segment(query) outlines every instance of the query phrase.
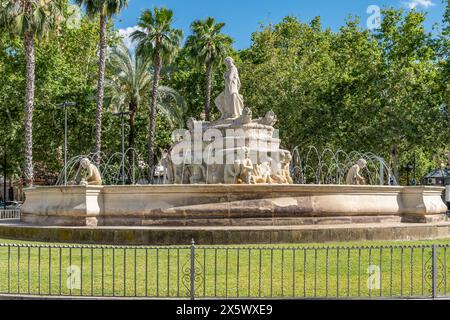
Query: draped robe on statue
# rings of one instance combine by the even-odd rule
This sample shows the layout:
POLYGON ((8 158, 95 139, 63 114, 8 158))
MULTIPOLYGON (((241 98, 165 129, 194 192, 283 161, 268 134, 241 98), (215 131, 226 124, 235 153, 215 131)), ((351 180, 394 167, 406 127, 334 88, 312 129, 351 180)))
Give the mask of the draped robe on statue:
POLYGON ((241 84, 237 68, 233 65, 224 75, 225 83, 225 90, 216 98, 215 103, 222 115, 222 119, 234 119, 240 117, 242 113, 244 106, 243 97, 239 93, 240 88, 241 84))

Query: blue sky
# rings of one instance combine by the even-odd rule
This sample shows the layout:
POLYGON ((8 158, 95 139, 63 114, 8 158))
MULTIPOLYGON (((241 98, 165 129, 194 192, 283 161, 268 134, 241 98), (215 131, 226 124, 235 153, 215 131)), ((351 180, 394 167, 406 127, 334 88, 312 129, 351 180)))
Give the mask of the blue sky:
POLYGON ((413 8, 427 12, 427 29, 431 31, 433 24, 441 22, 445 7, 442 0, 222 0, 129 0, 129 5, 119 16, 115 17, 115 24, 118 29, 122 29, 120 33, 125 36, 133 31, 140 13, 144 10, 155 6, 164 6, 173 10, 175 17, 175 26, 184 30, 185 35, 189 35, 189 27, 192 21, 210 16, 215 17, 217 21, 226 22, 224 32, 232 36, 235 41, 235 49, 243 49, 249 46, 251 42, 251 34, 259 28, 260 24, 277 23, 286 15, 295 15, 302 21, 309 21, 316 16, 321 16, 324 27, 329 27, 333 30, 337 30, 345 23, 345 19, 350 15, 355 15, 361 18, 362 26, 366 27, 366 20, 371 16, 367 12, 369 5, 375 5, 380 7, 413 8))

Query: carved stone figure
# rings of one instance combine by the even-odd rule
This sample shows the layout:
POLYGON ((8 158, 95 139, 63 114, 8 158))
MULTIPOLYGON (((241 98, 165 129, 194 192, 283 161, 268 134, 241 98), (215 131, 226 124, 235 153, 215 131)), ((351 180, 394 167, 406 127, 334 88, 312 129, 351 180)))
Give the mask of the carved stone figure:
POLYGON ((246 148, 244 149, 245 155, 245 159, 242 161, 241 170, 238 180, 238 184, 249 184, 256 183, 256 180, 254 179, 255 175, 254 169, 255 170, 252 160, 249 157, 249 150, 250 149, 246 148))
POLYGON ((280 139, 274 135, 275 130, 273 126, 277 121, 277 117, 273 111, 268 111, 263 118, 254 119, 251 108, 244 107, 244 100, 239 92, 241 85, 238 71, 232 58, 227 57, 224 61, 228 69, 224 75, 225 83, 225 90, 216 98, 215 103, 221 114, 221 118, 211 121, 205 121, 205 114, 201 115, 201 121, 189 118, 186 125, 189 130, 177 130, 173 137, 173 150, 177 150, 177 154, 171 154, 168 160, 172 162, 172 169, 168 164, 164 165, 173 173, 168 183, 181 184, 195 184, 199 183, 214 184, 260 184, 271 183, 286 184, 293 183, 290 173, 289 167, 292 157, 288 151, 280 150, 280 139), (192 164, 201 163, 200 158, 203 162, 203 169, 192 164), (175 159, 186 159, 179 163, 173 163, 175 159), (241 148, 246 148, 246 155, 241 154, 241 148), (249 155, 251 148, 251 158, 249 155))
POLYGON ((351 167, 347 175, 346 180, 346 184, 349 185, 365 185, 366 183, 364 177, 360 176, 360 171, 365 168, 367 164, 366 160, 362 159, 359 159, 355 165, 351 167))
POLYGON ((272 183, 285 184, 293 184, 293 180, 290 174, 290 163, 292 160, 292 156, 290 152, 288 151, 284 150, 280 151, 280 161, 279 168, 277 171, 276 175, 272 175, 271 177, 272 183))
POLYGON ((225 58, 225 63, 227 67, 227 71, 224 75, 225 85, 225 90, 215 99, 215 103, 222 115, 221 119, 235 119, 241 117, 244 106, 243 96, 239 94, 239 92, 241 85, 238 70, 235 65, 234 60, 230 57, 225 58))
POLYGON ((222 184, 223 182, 223 174, 224 174, 222 165, 216 164, 212 164, 208 166, 207 177, 207 184, 222 184))
POLYGON ((195 119, 191 117, 187 120, 186 124, 189 131, 192 132, 194 131, 195 121, 195 119))
POLYGON ((203 166, 203 165, 196 164, 190 166, 190 175, 189 180, 190 184, 196 184, 205 183, 205 169, 203 166))
POLYGON ((101 175, 97 167, 93 164, 92 164, 88 158, 83 158, 80 162, 80 167, 87 171, 87 175, 80 181, 80 185, 86 186, 89 185, 102 185, 102 180, 101 175))
POLYGON ((170 158, 170 152, 168 152, 163 154, 161 161, 162 166, 163 166, 166 168, 167 176, 168 183, 174 183, 174 168, 173 163, 170 158))
POLYGON ((259 184, 272 183, 271 177, 272 173, 271 166, 272 159, 268 157, 268 159, 262 162, 261 164, 254 166, 254 172, 253 172, 255 183, 259 184))
POLYGON ((241 161, 239 160, 235 160, 233 164, 226 164, 225 166, 224 179, 224 183, 227 184, 236 184, 241 173, 242 169, 241 161))
POLYGON ((244 107, 240 120, 241 124, 247 124, 252 122, 252 112, 250 108, 246 107, 245 109, 244 107))
POLYGON ((272 111, 267 112, 265 116, 257 121, 261 124, 263 124, 269 126, 274 126, 277 121, 277 117, 275 113, 271 110, 272 111))
POLYGON ((293 180, 290 173, 290 164, 292 160, 292 156, 290 152, 288 151, 284 151, 280 154, 282 154, 281 161, 280 159, 281 165, 281 174, 285 179, 287 184, 293 184, 293 180))

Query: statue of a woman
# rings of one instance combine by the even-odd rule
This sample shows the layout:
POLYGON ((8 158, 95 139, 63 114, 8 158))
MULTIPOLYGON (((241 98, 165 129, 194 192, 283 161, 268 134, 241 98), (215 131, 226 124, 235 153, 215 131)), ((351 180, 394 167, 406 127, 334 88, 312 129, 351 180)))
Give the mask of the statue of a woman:
POLYGON ((239 93, 240 88, 241 84, 238 71, 234 64, 234 60, 230 57, 225 58, 225 63, 227 67, 227 71, 224 75, 225 83, 225 90, 216 98, 215 103, 222 115, 222 119, 235 119, 241 116, 244 106, 243 97, 239 93))

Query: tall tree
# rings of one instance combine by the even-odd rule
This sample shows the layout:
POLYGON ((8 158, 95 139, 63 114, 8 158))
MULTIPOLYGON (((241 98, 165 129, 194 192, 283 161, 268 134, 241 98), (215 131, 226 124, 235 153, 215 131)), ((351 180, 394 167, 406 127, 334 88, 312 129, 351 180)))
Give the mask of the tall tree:
POLYGON ((164 62, 170 63, 178 51, 183 37, 182 30, 173 28, 173 11, 169 9, 155 7, 153 11, 149 10, 145 10, 140 17, 138 25, 139 29, 132 33, 132 39, 137 42, 137 54, 150 57, 153 62, 153 76, 152 93, 150 109, 150 123, 148 153, 148 173, 150 181, 153 182, 154 162, 154 157, 155 153, 154 149, 155 141, 155 126, 158 98, 158 90, 161 74, 161 69, 164 62))
POLYGON ((214 18, 209 17, 204 20, 197 20, 192 23, 191 27, 193 34, 189 36, 186 43, 186 47, 191 57, 198 65, 206 67, 206 76, 205 95, 206 99, 205 104, 205 111, 206 121, 210 121, 211 86, 213 74, 213 70, 226 56, 230 50, 233 41, 229 36, 221 33, 221 32, 226 23, 216 23, 214 18))
POLYGON ((33 118, 35 87, 35 37, 41 38, 47 36, 51 31, 55 31, 58 27, 59 23, 64 19, 64 9, 66 2, 61 0, 49 1, 25 0, 7 0, 1 2, 0 11, 0 28, 23 38, 25 52, 26 68, 26 80, 24 120, 24 131, 25 135, 24 144, 24 152, 23 181, 25 186, 31 186, 33 183, 33 118))
POLYGON ((104 85, 105 77, 106 59, 107 37, 107 20, 127 6, 128 0, 74 0, 79 5, 84 6, 88 15, 93 18, 99 15, 100 32, 99 33, 99 63, 97 87, 96 108, 95 142, 96 161, 98 165, 101 160, 101 146, 102 124, 103 101, 104 95, 104 85))
MULTIPOLYGON (((128 48, 122 44, 112 48, 107 61, 107 76, 105 82, 105 98, 106 105, 117 110, 122 111, 128 108, 129 118, 128 149, 135 149, 136 129, 136 119, 137 113, 151 87, 153 78, 150 68, 152 61, 146 56, 136 54, 133 56, 128 48)), ((158 110, 168 117, 169 122, 180 123, 180 117, 182 120, 184 102, 180 95, 174 89, 160 85, 158 89, 158 110)), ((129 163, 133 163, 134 152, 129 152, 129 163)))
POLYGON ((383 11, 383 18, 380 28, 375 34, 383 55, 383 63, 380 69, 376 85, 380 93, 379 107, 374 116, 375 121, 373 127, 375 131, 385 130, 382 145, 390 146, 393 171, 396 181, 400 180, 400 162, 402 154, 407 150, 413 150, 416 145, 433 141, 436 145, 440 143, 438 137, 440 133, 439 108, 441 104, 436 84, 438 74, 435 59, 436 54, 433 49, 431 35, 426 32, 424 27, 425 13, 414 10, 405 12, 391 8, 383 11), (433 126, 429 126, 430 120, 437 123, 433 126))

